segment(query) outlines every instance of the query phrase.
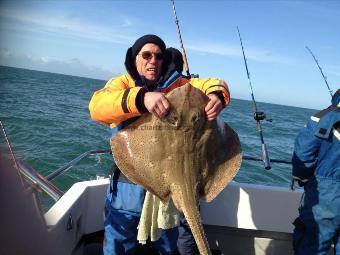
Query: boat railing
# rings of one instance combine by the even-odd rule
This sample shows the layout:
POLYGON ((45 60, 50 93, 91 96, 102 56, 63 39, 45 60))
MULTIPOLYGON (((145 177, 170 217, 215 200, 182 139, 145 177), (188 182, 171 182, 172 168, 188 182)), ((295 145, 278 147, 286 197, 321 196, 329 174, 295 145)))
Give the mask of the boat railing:
POLYGON ((37 171, 27 164, 22 164, 23 162, 19 160, 19 165, 20 171, 24 176, 28 177, 27 179, 32 183, 38 185, 39 188, 56 201, 58 201, 64 193, 51 183, 51 179, 52 180, 65 172, 73 167, 77 164, 82 160, 87 157, 93 155, 109 154, 112 152, 109 150, 91 150, 83 153, 67 163, 63 166, 57 169, 45 177, 41 176, 37 171))
POLYGON ((55 201, 59 200, 61 196, 63 196, 64 192, 63 192, 43 176, 38 173, 35 169, 26 162, 22 160, 18 160, 20 161, 17 161, 19 170, 21 175, 27 180, 29 185, 33 187, 43 191, 48 195, 55 201))
POLYGON ((108 154, 112 152, 109 150, 91 150, 83 153, 61 167, 51 173, 45 177, 39 174, 37 170, 36 170, 26 162, 22 160, 17 161, 19 170, 20 172, 25 178, 29 183, 31 185, 43 191, 48 195, 54 200, 57 201, 63 196, 64 192, 63 192, 50 181, 62 174, 77 164, 82 160, 87 157, 93 155, 108 154))
POLYGON ((0 124, 5 140, 7 144, 7 152, 4 147, 2 153, 9 155, 9 161, 11 156, 15 167, 22 177, 23 176, 29 185, 35 188, 44 192, 54 200, 57 201, 65 194, 63 192, 50 181, 68 170, 73 167, 85 158, 92 155, 109 154, 112 152, 109 150, 91 150, 83 153, 64 165, 46 176, 43 176, 35 169, 24 160, 17 160, 12 150, 11 145, 7 136, 5 128, 1 120, 0 119, 0 124))
POLYGON ((51 173, 45 177, 49 182, 61 174, 68 170, 74 166, 82 160, 87 157, 93 155, 107 154, 111 153, 111 150, 93 150, 83 153, 61 167, 51 173))

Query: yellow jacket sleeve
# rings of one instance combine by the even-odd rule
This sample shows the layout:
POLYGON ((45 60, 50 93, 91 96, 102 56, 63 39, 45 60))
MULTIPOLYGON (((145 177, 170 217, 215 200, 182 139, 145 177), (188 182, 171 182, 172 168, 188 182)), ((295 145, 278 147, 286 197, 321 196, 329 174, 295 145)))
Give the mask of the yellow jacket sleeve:
POLYGON ((208 95, 209 94, 213 92, 221 92, 225 100, 225 106, 229 105, 230 99, 230 95, 228 87, 225 81, 219 79, 213 78, 200 79, 198 78, 191 78, 190 80, 190 84, 195 87, 199 89, 204 93, 208 95))
POLYGON ((112 79, 108 81, 104 87, 94 93, 89 104, 89 109, 91 117, 94 120, 111 126, 115 126, 123 121, 133 117, 141 115, 137 108, 136 103, 136 98, 138 93, 141 88, 139 87, 135 87, 135 83, 129 75, 123 75, 112 79))

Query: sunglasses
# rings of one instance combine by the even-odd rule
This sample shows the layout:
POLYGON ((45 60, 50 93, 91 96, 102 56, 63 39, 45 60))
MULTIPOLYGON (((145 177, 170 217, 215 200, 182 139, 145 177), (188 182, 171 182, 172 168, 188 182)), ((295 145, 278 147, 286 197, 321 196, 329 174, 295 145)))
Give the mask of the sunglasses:
POLYGON ((155 53, 148 51, 144 51, 139 54, 137 55, 141 55, 144 60, 148 60, 152 59, 153 54, 154 55, 157 61, 158 60, 163 60, 163 53, 159 52, 160 53, 155 53))

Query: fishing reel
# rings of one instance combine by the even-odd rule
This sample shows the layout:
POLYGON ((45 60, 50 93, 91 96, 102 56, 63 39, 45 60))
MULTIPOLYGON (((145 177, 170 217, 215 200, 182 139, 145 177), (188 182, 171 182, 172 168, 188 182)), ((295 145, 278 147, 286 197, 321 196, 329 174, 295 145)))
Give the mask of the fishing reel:
POLYGON ((272 122, 272 118, 267 117, 265 113, 263 112, 258 111, 254 112, 254 118, 256 121, 260 121, 265 120, 269 122, 272 122))

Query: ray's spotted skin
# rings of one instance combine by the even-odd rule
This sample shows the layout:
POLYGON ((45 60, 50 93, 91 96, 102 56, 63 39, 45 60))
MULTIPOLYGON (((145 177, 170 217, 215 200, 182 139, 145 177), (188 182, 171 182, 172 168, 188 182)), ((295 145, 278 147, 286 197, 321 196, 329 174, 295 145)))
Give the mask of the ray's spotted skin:
POLYGON ((170 92, 167 97, 171 105, 171 110, 167 117, 159 119, 151 114, 145 114, 134 123, 117 133, 111 140, 111 145, 115 161, 123 173, 132 181, 142 186, 160 198, 164 202, 172 198, 177 209, 184 213, 201 254, 211 254, 203 228, 198 208, 198 202, 200 198, 210 201, 216 197, 234 177, 240 168, 242 157, 241 145, 237 134, 225 123, 219 120, 207 121, 204 110, 209 98, 199 90, 187 84, 170 92))

